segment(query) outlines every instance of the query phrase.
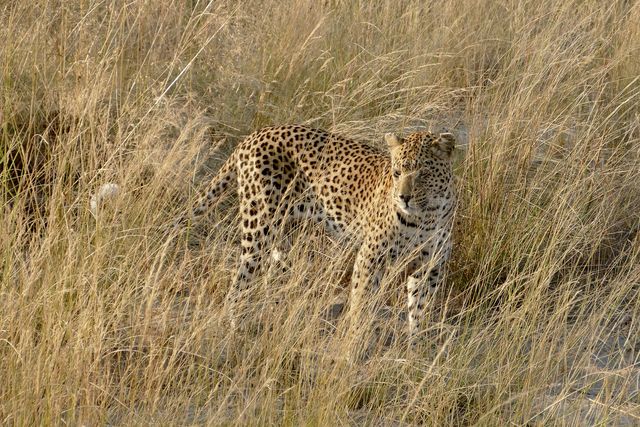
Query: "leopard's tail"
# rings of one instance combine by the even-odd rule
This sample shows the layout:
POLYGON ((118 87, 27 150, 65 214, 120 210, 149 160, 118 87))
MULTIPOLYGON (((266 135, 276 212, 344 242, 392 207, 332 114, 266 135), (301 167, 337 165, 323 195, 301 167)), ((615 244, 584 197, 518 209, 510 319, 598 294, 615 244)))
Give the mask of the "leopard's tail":
POLYGON ((200 196, 192 209, 188 212, 178 218, 173 226, 181 226, 187 224, 189 220, 194 220, 206 213, 209 209, 220 201, 226 192, 235 186, 237 182, 237 153, 234 151, 220 169, 209 185, 206 192, 200 196))

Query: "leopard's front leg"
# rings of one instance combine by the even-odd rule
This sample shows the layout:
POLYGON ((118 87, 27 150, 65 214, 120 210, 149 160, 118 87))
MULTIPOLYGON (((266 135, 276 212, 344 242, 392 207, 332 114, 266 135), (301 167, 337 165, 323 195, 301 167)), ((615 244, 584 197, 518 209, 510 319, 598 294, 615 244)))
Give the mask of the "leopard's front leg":
MULTIPOLYGON (((380 286, 380 283, 386 267, 386 259, 388 244, 384 235, 375 235, 365 239, 357 254, 353 270, 351 282, 351 300, 350 307, 351 317, 355 319, 354 315, 359 315, 362 310, 369 307, 371 302, 380 286)), ((373 308, 377 305, 373 303, 373 308)))
POLYGON ((348 357, 359 361, 362 357, 367 358, 381 342, 382 325, 378 321, 378 315, 381 302, 378 293, 386 265, 386 245, 379 239, 368 237, 364 242, 357 254, 353 270, 352 279, 351 299, 348 319, 350 332, 353 346, 349 351, 348 357))
POLYGON ((438 283, 436 280, 440 275, 440 266, 434 266, 432 270, 427 273, 417 272, 408 277, 406 282, 407 294, 408 320, 410 337, 413 341, 419 330, 419 322, 422 318, 424 314, 424 310, 429 296, 435 293, 438 287, 438 283))
POLYGON ((439 245, 435 245, 436 252, 431 255, 429 251, 423 250, 421 256, 415 261, 420 267, 409 275, 406 282, 409 331, 411 341, 415 344, 415 338, 419 330, 419 323, 423 317, 428 298, 435 294, 443 281, 446 266, 451 250, 449 240, 439 245))

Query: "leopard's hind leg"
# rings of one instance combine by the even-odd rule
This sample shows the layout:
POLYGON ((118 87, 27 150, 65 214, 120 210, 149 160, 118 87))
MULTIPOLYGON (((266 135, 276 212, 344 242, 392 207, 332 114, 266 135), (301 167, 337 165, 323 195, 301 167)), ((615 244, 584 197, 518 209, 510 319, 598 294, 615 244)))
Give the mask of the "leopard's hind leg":
POLYGON ((240 203, 241 227, 242 231, 241 240, 241 252, 237 274, 227 297, 227 304, 231 317, 236 322, 243 317, 246 311, 251 309, 253 305, 250 300, 254 291, 253 287, 254 278, 268 260, 265 254, 271 251, 274 245, 274 239, 277 235, 283 219, 279 209, 282 199, 284 186, 282 177, 276 169, 272 175, 260 173, 253 170, 239 170, 239 183, 238 192, 240 203))

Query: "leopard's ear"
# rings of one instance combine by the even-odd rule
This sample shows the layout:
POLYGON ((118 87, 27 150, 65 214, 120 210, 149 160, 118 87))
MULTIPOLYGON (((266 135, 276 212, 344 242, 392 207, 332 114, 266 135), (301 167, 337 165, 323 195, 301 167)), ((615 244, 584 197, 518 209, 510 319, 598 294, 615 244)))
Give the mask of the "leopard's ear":
POLYGON ((440 133, 438 138, 432 142, 433 146, 437 148, 443 154, 448 158, 450 157, 455 147, 455 137, 452 133, 444 132, 445 133, 440 133))
POLYGON ((387 144, 391 149, 396 148, 401 146, 403 142, 404 142, 402 138, 398 137, 396 134, 392 133, 386 133, 384 137, 387 144))

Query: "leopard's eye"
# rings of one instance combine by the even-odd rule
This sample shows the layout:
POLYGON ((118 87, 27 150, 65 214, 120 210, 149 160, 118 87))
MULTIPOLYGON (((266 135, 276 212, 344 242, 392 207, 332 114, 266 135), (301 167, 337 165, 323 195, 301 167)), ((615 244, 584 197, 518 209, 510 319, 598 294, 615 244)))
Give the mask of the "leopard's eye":
POLYGON ((399 170, 398 169, 394 169, 392 172, 392 174, 395 179, 399 178, 401 174, 399 170))

